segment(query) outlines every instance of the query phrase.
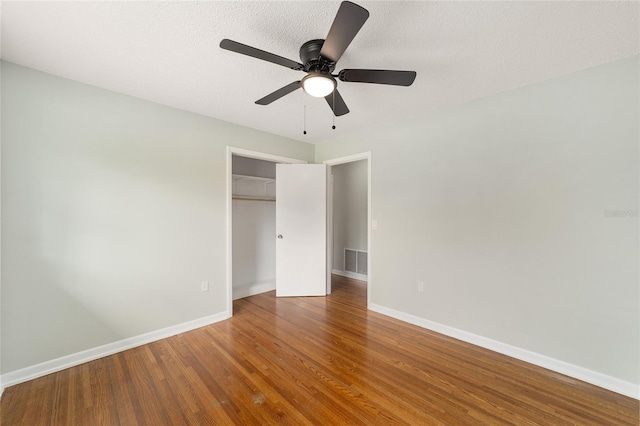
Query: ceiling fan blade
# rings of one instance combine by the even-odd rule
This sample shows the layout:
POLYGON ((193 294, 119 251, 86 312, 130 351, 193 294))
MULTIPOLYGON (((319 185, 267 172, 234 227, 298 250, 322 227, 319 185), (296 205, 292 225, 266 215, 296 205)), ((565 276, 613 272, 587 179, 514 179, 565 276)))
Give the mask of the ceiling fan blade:
POLYGON ((301 81, 296 81, 285 86, 258 100, 259 101, 254 102, 259 105, 267 105, 294 91, 301 87, 301 81))
POLYGON ((303 70, 303 65, 297 62, 247 45, 227 39, 223 39, 220 44, 220 47, 224 49, 277 64, 295 70, 303 70))
POLYGON ((332 93, 326 96, 325 98, 327 102, 333 111, 335 116, 341 116, 346 114, 350 112, 343 99, 336 88, 332 93))
POLYGON ((356 69, 345 69, 339 72, 339 80, 346 82, 356 82, 382 84, 402 86, 410 86, 414 81, 416 77, 416 72, 412 71, 382 70, 356 69))
POLYGON ((369 12, 362 7, 348 1, 343 1, 339 9, 323 45, 320 52, 320 56, 332 62, 336 63, 340 58, 361 28, 369 16, 369 12))

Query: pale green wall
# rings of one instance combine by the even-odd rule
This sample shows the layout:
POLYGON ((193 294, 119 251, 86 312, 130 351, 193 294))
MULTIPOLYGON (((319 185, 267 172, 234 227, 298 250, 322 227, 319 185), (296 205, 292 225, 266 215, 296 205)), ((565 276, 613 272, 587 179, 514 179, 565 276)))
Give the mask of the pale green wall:
POLYGON ((312 161, 314 146, 82 84, 3 62, 2 67, 2 373, 173 325, 219 313, 226 309, 226 145, 312 161), (200 292, 200 281, 210 280, 210 292, 200 292))
POLYGON ((606 217, 605 210, 639 210, 639 62, 636 56, 434 113, 422 114, 393 125, 373 128, 316 147, 316 162, 371 150, 372 154, 372 218, 378 221, 378 230, 372 232, 372 303, 522 348, 633 383, 639 384, 640 337, 638 217, 606 217), (417 281, 425 282, 425 293, 417 293, 417 281))
MULTIPOLYGON (((373 231, 372 302, 638 384, 639 334, 638 218, 605 218, 604 210, 638 209, 639 71, 638 56, 490 97, 438 113, 420 114, 401 123, 361 132, 315 147, 315 162, 372 150, 372 210, 380 229, 373 231), (416 281, 425 281, 425 293, 416 293, 416 281)), ((225 149, 227 145, 307 160, 314 159, 313 146, 66 80, 2 62, 2 373, 225 310, 225 149), (201 294, 198 283, 205 278, 211 281, 211 292, 201 294)))

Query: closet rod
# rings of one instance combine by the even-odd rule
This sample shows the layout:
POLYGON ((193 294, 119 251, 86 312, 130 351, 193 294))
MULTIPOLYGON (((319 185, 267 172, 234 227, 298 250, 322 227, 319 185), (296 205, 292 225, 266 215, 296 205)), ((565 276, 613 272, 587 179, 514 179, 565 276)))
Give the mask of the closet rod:
POLYGON ((272 198, 267 198, 249 197, 233 196, 232 199, 234 200, 238 200, 257 201, 266 201, 275 202, 276 200, 272 198))

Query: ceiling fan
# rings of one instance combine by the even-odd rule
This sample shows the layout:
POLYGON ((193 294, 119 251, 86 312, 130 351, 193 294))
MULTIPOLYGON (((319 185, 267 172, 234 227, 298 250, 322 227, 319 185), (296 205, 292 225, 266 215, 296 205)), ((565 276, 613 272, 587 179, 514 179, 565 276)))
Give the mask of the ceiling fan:
POLYGON ((220 44, 221 48, 277 64, 295 70, 306 72, 306 76, 279 89, 256 101, 260 105, 267 105, 302 87, 305 92, 314 97, 324 97, 337 117, 348 113, 349 109, 337 89, 336 77, 343 82, 351 82, 370 83, 403 86, 410 86, 415 80, 416 72, 412 71, 361 69, 343 69, 337 74, 332 74, 338 61, 369 16, 369 12, 360 6, 348 1, 343 1, 340 6, 326 39, 317 39, 308 41, 301 46, 300 51, 301 63, 234 41, 227 39, 223 39, 220 44))

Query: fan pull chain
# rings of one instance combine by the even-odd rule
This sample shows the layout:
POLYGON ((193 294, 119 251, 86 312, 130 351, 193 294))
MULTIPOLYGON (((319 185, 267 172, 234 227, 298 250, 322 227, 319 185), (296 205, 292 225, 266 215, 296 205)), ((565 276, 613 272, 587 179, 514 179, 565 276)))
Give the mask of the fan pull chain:
POLYGON ((307 134, 306 127, 306 100, 304 103, 304 115, 303 130, 303 134, 305 135, 307 134))
POLYGON ((334 129, 336 128, 335 123, 335 97, 336 89, 334 89, 333 94, 333 106, 332 111, 333 109, 332 120, 332 129, 336 130, 334 129))

